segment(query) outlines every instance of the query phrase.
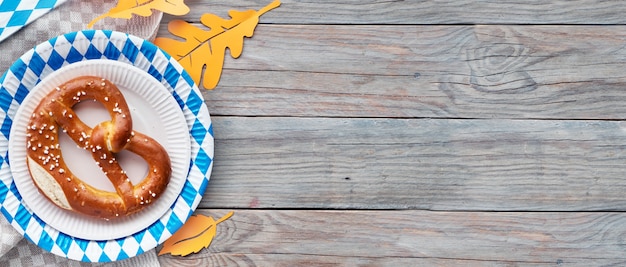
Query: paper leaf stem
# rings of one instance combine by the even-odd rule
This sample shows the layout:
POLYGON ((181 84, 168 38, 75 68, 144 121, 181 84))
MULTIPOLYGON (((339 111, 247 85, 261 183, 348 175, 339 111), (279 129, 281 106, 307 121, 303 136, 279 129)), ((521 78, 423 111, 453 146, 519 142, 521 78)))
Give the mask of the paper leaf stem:
POLYGON ((112 8, 106 13, 92 20, 87 26, 88 28, 92 28, 96 22, 106 17, 117 18, 130 19, 133 14, 146 17, 152 15, 152 9, 158 10, 171 15, 185 15, 190 11, 189 7, 183 2, 185 0, 119 0, 116 6, 112 8))
POLYGON ((242 54, 244 37, 252 37, 261 15, 279 6, 281 1, 276 0, 258 11, 253 10, 241 11, 232 10, 228 12, 230 19, 223 19, 213 14, 203 14, 200 19, 201 23, 210 30, 201 29, 183 20, 173 20, 168 25, 168 30, 174 35, 184 39, 184 41, 161 37, 155 39, 154 43, 172 56, 186 69, 197 84, 203 79, 202 85, 206 89, 212 89, 216 87, 220 79, 227 47, 233 58, 237 58, 242 54))
POLYGON ((216 221, 211 216, 197 215, 191 216, 188 220, 179 230, 163 243, 163 246, 158 255, 169 253, 176 256, 185 256, 192 253, 196 253, 205 248, 209 247, 216 233, 217 224, 218 224, 230 218, 235 213, 231 211, 227 214, 216 221))

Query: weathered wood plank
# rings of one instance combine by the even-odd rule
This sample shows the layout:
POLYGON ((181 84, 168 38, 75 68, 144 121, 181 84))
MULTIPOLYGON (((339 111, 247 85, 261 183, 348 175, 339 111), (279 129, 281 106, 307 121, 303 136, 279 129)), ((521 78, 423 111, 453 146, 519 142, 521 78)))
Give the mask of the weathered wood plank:
POLYGON ((214 168, 207 192, 200 205, 203 208, 296 208, 329 209, 418 209, 441 210, 533 210, 556 211, 598 210, 626 210, 626 198, 623 193, 626 189, 626 126, 623 122, 611 121, 484 120, 354 119, 213 117, 216 142, 214 168))
MULTIPOLYGON (((284 0, 282 6, 264 15, 252 39, 247 39, 241 59, 227 58, 219 88, 203 92, 213 117, 216 140, 215 168, 198 213, 218 217, 235 208, 235 215, 218 226, 218 235, 209 249, 187 257, 159 256, 162 266, 409 266, 624 265, 625 212, 626 198, 622 195, 626 185, 626 126, 621 120, 626 119, 626 76, 622 71, 626 65, 626 27, 624 15, 626 7, 615 1, 359 1, 319 2, 284 0)), ((272 0, 216 1, 185 0, 193 9, 183 19, 197 23, 201 14, 209 12, 224 16, 227 10, 258 9, 272 0)), ((166 30, 167 15, 158 36, 171 36, 166 30)))
MULTIPOLYGON (((563 26, 357 26, 309 25, 305 26, 260 25, 254 37, 246 41, 243 55, 237 60, 227 57, 221 81, 216 90, 204 92, 211 112, 216 115, 269 116, 395 117, 402 118, 428 117, 445 118, 505 118, 626 119, 626 76, 622 70, 626 68, 626 27, 563 26)), ((162 28, 161 36, 168 36, 162 28)))
MULTIPOLYGON (((282 6, 265 15, 261 19, 261 23, 296 24, 624 24, 626 20, 623 15, 626 11, 626 7, 617 1, 597 1, 587 0, 565 1, 545 1, 535 0, 499 1, 495 0, 483 1, 470 0, 460 1, 451 0, 439 1, 378 1, 374 0, 310 1, 281 0, 282 6)), ((272 0, 220 1, 186 0, 187 5, 195 7, 183 19, 196 22, 202 14, 208 12, 227 17, 227 10, 239 10, 258 9, 272 2, 272 0)))
MULTIPOLYGON (((197 254, 185 257, 159 256, 162 266, 394 266, 399 263, 430 264, 437 265, 460 264, 464 266, 503 266, 537 264, 552 266, 588 266, 623 265, 626 261, 624 254, 624 233, 626 229, 626 213, 502 213, 468 212, 386 211, 326 211, 236 210, 233 217, 218 225, 217 234, 211 246, 197 254)), ((228 211, 211 211, 202 210, 198 212, 218 218, 228 211)))
POLYGON ((200 259, 198 255, 192 259, 188 258, 184 259, 165 256, 159 258, 162 267, 173 266, 171 267, 198 266, 269 266, 282 267, 305 266, 329 266, 413 266, 417 265, 422 266, 483 266, 487 263, 492 266, 498 266, 497 262, 469 260, 449 259, 386 257, 369 257, 312 255, 308 254, 304 255, 284 254, 264 254, 228 252, 221 252, 204 255, 200 259))

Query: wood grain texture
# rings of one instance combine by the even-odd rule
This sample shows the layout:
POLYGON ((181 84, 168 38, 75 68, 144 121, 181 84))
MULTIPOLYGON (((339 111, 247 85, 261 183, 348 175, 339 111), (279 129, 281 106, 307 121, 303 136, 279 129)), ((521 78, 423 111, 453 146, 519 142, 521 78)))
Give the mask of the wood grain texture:
MULTIPOLYGON (((446 24, 624 24, 626 20, 623 15, 626 11, 626 7, 617 1, 595 1, 591 0, 557 1, 525 0, 507 1, 491 0, 487 1, 469 0, 419 1, 415 0, 401 1, 352 0, 330 1, 311 1, 281 0, 281 7, 261 17, 261 23, 284 24, 446 24)), ((252 9, 257 10, 273 1, 271 0, 257 0, 231 1, 223 0, 207 2, 203 0, 188 0, 184 2, 193 7, 191 12, 181 18, 190 21, 196 21, 206 11, 226 17, 228 10, 245 10, 252 9)))
MULTIPOLYGON (((498 266, 538 265, 553 266, 587 266, 624 265, 626 261, 623 251, 626 227, 626 213, 531 213, 446 212, 408 211, 320 211, 300 210, 294 211, 236 210, 234 216, 218 226, 216 236, 210 248, 184 258, 167 255, 159 258, 162 266, 384 266, 425 264, 429 265, 498 266)), ((209 212, 201 210, 202 214, 220 217, 228 210, 215 210, 209 212)))
MULTIPOLYGON (((246 37, 242 56, 236 60, 227 56, 220 83, 214 91, 202 90, 214 122, 215 162, 208 189, 196 212, 218 218, 234 208, 236 215, 218 226, 217 236, 210 248, 184 258, 165 255, 158 258, 164 266, 625 266, 626 200, 626 129, 626 48, 625 6, 617 1, 450 1, 306 1, 282 0, 282 6, 262 16, 252 39, 246 37)), ((272 0, 216 1, 186 0, 192 11, 181 19, 197 24, 202 13, 211 13, 226 17, 228 10, 260 9, 272 0)), ((158 37, 171 37, 166 23, 174 17, 165 15, 158 37)))
MULTIPOLYGON (((227 57, 221 81, 215 90, 204 92, 211 113, 217 115, 241 116, 367 117, 418 118, 487 118, 582 119, 626 119, 626 76, 622 70, 626 68, 626 27, 566 26, 409 26, 262 25, 257 28, 254 38, 246 39, 243 55, 238 59, 227 57)), ((169 34, 161 30, 160 35, 165 36, 169 34)))
POLYGON ((306 118, 214 117, 216 144, 214 167, 209 187, 200 205, 200 208, 392 209, 465 210, 533 210, 556 211, 601 210, 626 210, 626 198, 623 193, 626 188, 626 135, 624 122, 613 121, 482 120, 376 119, 306 118))

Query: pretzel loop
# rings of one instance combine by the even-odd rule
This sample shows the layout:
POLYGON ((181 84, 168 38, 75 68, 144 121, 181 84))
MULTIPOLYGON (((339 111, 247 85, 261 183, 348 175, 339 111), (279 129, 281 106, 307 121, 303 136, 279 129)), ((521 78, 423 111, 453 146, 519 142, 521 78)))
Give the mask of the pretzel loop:
POLYGON ((54 203, 63 208, 84 214, 108 219, 133 214, 153 202, 165 191, 171 175, 171 162, 166 150, 155 140, 144 134, 132 130, 132 118, 127 104, 122 94, 115 85, 104 79, 93 76, 82 76, 69 81, 58 87, 45 97, 34 110, 27 128, 27 160, 32 179, 41 192, 54 203), (114 186, 115 192, 104 191, 93 187, 74 175, 67 166, 58 142, 59 138, 59 131, 63 131, 80 147, 90 152, 96 163, 114 186), (80 120, 72 108, 77 104, 87 100, 93 100, 102 103, 109 113, 111 120, 102 122, 92 128, 80 120), (137 184, 132 183, 116 159, 116 153, 127 150, 140 156, 146 161, 148 168, 146 176, 137 184))

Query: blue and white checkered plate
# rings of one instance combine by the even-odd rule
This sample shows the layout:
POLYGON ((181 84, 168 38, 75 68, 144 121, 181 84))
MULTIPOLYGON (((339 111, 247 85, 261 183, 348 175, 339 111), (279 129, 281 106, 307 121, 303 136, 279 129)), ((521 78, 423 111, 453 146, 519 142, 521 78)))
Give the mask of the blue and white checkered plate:
POLYGON ((128 34, 114 31, 90 30, 70 33, 53 38, 37 46, 20 57, 0 79, 0 210, 14 228, 30 241, 44 249, 60 256, 87 262, 105 262, 121 260, 138 255, 154 248, 162 243, 183 225, 198 205, 207 187, 213 164, 213 132, 210 116, 200 91, 186 71, 172 58, 150 42, 128 34), (167 89, 181 110, 188 127, 191 151, 188 173, 181 190, 171 206, 153 222, 149 222, 145 228, 126 236, 112 238, 108 240, 92 240, 63 232, 48 224, 29 207, 21 195, 11 170, 9 147, 12 126, 15 122, 18 109, 29 93, 43 80, 60 69, 76 63, 82 64, 88 61, 101 61, 110 60, 127 64, 145 72, 154 78, 167 89))

